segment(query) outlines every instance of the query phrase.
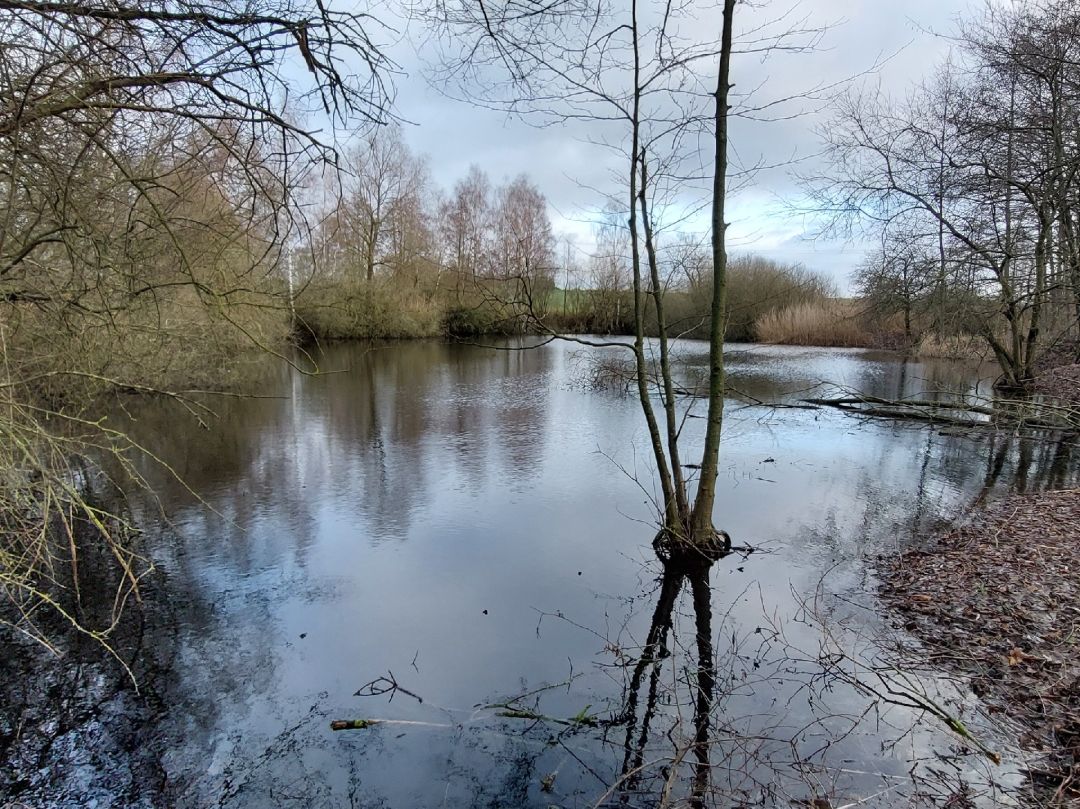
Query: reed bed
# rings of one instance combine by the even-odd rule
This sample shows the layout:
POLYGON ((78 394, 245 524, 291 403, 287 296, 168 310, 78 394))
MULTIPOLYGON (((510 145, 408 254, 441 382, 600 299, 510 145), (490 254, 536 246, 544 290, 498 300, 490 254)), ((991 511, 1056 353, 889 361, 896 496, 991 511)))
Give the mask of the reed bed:
POLYGON ((772 310, 759 317, 754 326, 755 335, 759 341, 773 344, 836 347, 871 347, 874 343, 874 335, 866 328, 859 306, 855 301, 840 299, 828 299, 798 303, 781 309, 772 310))

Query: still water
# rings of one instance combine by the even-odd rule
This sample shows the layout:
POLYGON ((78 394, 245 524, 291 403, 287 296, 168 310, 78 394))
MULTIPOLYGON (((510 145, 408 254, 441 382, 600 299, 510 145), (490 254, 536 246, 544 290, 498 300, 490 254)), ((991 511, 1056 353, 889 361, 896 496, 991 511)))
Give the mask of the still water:
MULTIPOLYGON (((169 798, 178 806, 321 806, 418 807, 652 805, 667 780, 675 799, 684 795, 678 740, 693 733, 683 700, 693 676, 694 621, 685 591, 673 610, 674 635, 652 694, 657 705, 639 755, 628 757, 623 742, 640 734, 641 717, 605 728, 497 716, 509 702, 553 718, 595 717, 601 725, 625 709, 627 685, 654 618, 661 572, 651 548, 656 514, 648 444, 635 398, 590 384, 595 353, 562 343, 523 351, 422 342, 373 346, 331 346, 317 356, 321 376, 284 370, 263 384, 264 399, 213 399, 218 416, 202 428, 169 403, 149 403, 135 412, 133 430, 186 484, 146 464, 169 524, 147 541, 172 611, 167 712, 161 724, 169 798), (609 792, 629 760, 653 771, 653 781, 609 792), (391 674, 408 693, 355 696, 364 685, 391 674), (366 730, 331 731, 331 719, 394 719, 366 730)), ((1077 468, 1070 445, 981 431, 960 434, 925 425, 859 419, 832 410, 771 407, 842 387, 888 398, 988 392, 994 369, 914 362, 863 351, 731 346, 728 383, 741 394, 727 403, 715 523, 756 553, 725 557, 711 569, 712 630, 718 674, 712 782, 723 786, 719 804, 785 805, 826 795, 838 805, 880 793, 879 805, 896 805, 913 758, 948 754, 958 740, 932 727, 910 734, 907 713, 877 709, 859 724, 869 699, 855 689, 815 682, 812 661, 822 644, 822 621, 866 644, 890 624, 875 604, 874 560, 929 536, 988 497, 1073 483, 1077 468)), ((689 342, 680 348, 686 377, 706 361, 706 346, 689 342)), ((687 449, 697 445, 703 421, 689 418, 683 436, 687 449)))

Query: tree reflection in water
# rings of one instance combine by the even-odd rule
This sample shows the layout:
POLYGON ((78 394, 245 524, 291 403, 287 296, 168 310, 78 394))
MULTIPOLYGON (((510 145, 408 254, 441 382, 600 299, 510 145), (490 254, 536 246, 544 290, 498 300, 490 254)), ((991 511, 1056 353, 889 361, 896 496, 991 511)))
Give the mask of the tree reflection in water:
MULTIPOLYGON (((525 688, 520 696, 482 704, 467 714, 430 706, 390 677, 380 677, 360 694, 395 698, 428 711, 430 719, 377 719, 357 722, 356 734, 420 730, 451 733, 448 780, 467 794, 470 805, 513 806, 651 807, 934 806, 955 798, 954 806, 998 805, 1002 792, 977 749, 943 732, 945 725, 919 702, 936 687, 911 672, 899 672, 882 655, 881 637, 848 634, 843 621, 825 626, 834 619, 820 603, 803 602, 795 619, 762 613, 760 625, 740 636, 729 613, 714 621, 715 594, 710 580, 720 558, 660 558, 647 633, 639 645, 632 639, 631 620, 624 620, 615 638, 577 624, 561 613, 544 615, 597 636, 606 656, 594 665, 619 687, 588 690, 584 685, 596 672, 573 667, 565 682, 525 688), (824 642, 808 651, 786 635, 793 625, 812 624, 824 642), (565 710, 586 698, 595 700, 575 715, 565 710), (851 641, 862 641, 868 648, 857 654, 851 641)), ((930 698, 935 706, 948 704, 947 684, 930 698)))
MULTIPOLYGON (((470 347, 417 344, 380 351, 341 346, 326 365, 353 371, 321 378, 286 378, 276 398, 220 402, 220 420, 211 441, 184 431, 167 403, 148 403, 132 431, 183 474, 204 501, 150 467, 144 472, 184 535, 151 543, 172 607, 176 612, 175 687, 165 697, 170 799, 176 806, 593 806, 602 795, 608 805, 782 806, 828 798, 834 806, 910 805, 895 784, 912 791, 911 762, 951 761, 961 742, 954 734, 909 734, 916 717, 857 690, 818 649, 826 634, 799 610, 799 598, 827 574, 827 592, 862 602, 858 632, 878 633, 881 614, 866 560, 936 532, 942 520, 1005 491, 1074 485, 1077 463, 1072 444, 990 432, 967 436, 804 411, 732 406, 726 452, 733 480, 716 512, 733 532, 774 550, 743 561, 733 556, 698 571, 649 558, 645 598, 635 552, 646 538, 625 523, 654 517, 631 482, 624 486, 596 449, 633 448, 639 413, 619 397, 581 391, 565 351, 493 352, 470 347), (400 695, 390 704, 351 698, 359 685, 389 668, 425 703, 400 695), (331 734, 329 721, 370 717, 421 723, 331 734), (543 638, 532 638, 533 608, 564 611, 561 623, 543 618, 543 638), (554 687, 572 657, 572 682, 554 687)), ((771 402, 827 377, 894 399, 938 383, 937 367, 853 354, 767 349, 741 352, 731 360, 734 387, 771 402)), ((942 365, 940 387, 977 388, 976 376, 942 365)))
MULTIPOLYGON (((861 638, 871 650, 856 659, 842 620, 817 604, 803 602, 795 617, 767 614, 762 601, 759 625, 740 629, 730 612, 716 611, 720 595, 710 581, 727 567, 747 563, 734 555, 731 559, 659 559, 648 567, 655 575, 647 601, 629 598, 631 617, 622 617, 612 638, 559 613, 544 615, 536 631, 549 632, 545 619, 594 635, 603 655, 587 667, 572 664, 569 677, 555 684, 523 684, 521 696, 495 699, 465 710, 438 707, 411 690, 410 670, 381 677, 357 694, 368 697, 350 729, 327 736, 334 700, 320 692, 306 713, 267 743, 239 729, 225 772, 193 774, 174 797, 181 806, 388 806, 593 807, 736 807, 937 806, 958 796, 969 801, 981 790, 985 803, 954 802, 951 807, 1000 806, 998 787, 973 767, 981 762, 978 753, 925 718, 926 711, 902 709, 863 681, 892 668, 879 657, 881 637, 861 638), (785 633, 809 623, 824 645, 803 649, 806 636, 789 640, 785 633), (634 641, 635 612, 652 605, 643 642, 634 641), (346 760, 347 783, 327 776, 327 760, 346 760)), ((734 595, 736 601, 759 601, 751 586, 734 595)), ((942 692, 934 692, 937 704, 948 704, 942 692)))
POLYGON ((662 693, 669 708, 674 701, 662 684, 665 662, 674 657, 670 646, 673 639, 674 613, 680 592, 688 586, 692 595, 695 631, 696 669, 692 677, 693 731, 692 741, 682 742, 669 763, 663 766, 664 783, 660 792, 662 804, 669 801, 680 765, 692 750, 693 770, 690 803, 695 808, 703 806, 710 779, 710 719, 713 708, 716 677, 712 638, 712 609, 709 576, 714 560, 703 557, 698 560, 664 560, 660 590, 646 642, 633 668, 626 694, 626 707, 620 719, 626 724, 624 747, 625 755, 616 788, 624 798, 643 789, 652 795, 657 791, 650 783, 645 754, 662 693), (643 687, 645 691, 645 705, 640 704, 643 687))

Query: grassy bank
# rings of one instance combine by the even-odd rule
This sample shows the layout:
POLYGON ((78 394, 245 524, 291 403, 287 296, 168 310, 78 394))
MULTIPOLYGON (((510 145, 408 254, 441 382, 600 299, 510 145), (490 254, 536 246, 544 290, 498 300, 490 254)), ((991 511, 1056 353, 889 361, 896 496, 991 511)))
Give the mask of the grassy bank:
MULTIPOLYGON (((386 274, 369 280, 319 277, 299 292, 294 305, 299 335, 317 340, 447 337, 469 338, 494 334, 539 333, 633 335, 636 317, 633 291, 629 286, 629 269, 594 274, 592 287, 556 288, 550 278, 530 281, 474 277, 466 284, 449 276, 386 274)), ((729 263, 726 296, 726 339, 735 342, 760 342, 788 345, 895 349, 925 358, 982 359, 984 340, 966 334, 937 336, 930 318, 923 315, 896 311, 867 298, 839 298, 829 278, 796 265, 787 265, 754 256, 734 256, 729 263)), ((683 262, 682 275, 673 274, 662 300, 669 335, 702 340, 709 335, 712 292, 706 257, 683 262)), ((655 307, 647 304, 642 313, 645 334, 655 336, 659 331, 655 307)))
POLYGON ((447 313, 439 301, 422 295, 407 294, 393 284, 376 281, 368 283, 311 284, 301 291, 294 303, 297 326, 301 333, 322 340, 419 338, 442 335, 447 313))
MULTIPOLYGON (((299 293, 294 304, 298 337, 303 340, 458 338, 529 333, 632 335, 634 330, 633 296, 627 291, 584 289, 550 289, 539 302, 479 287, 466 295, 436 290, 423 291, 378 279, 369 281, 311 284, 299 293)), ((989 355, 984 339, 970 335, 939 336, 933 333, 906 334, 898 317, 877 317, 861 300, 830 297, 796 284, 787 286, 770 277, 767 284, 756 285, 743 278, 729 298, 727 340, 803 346, 880 348, 902 351, 914 357, 980 361, 989 355)), ((708 334, 708 290, 671 289, 664 297, 669 333, 701 340, 708 334)), ((658 334, 655 311, 649 308, 644 315, 646 335, 658 334)))
POLYGON ((521 293, 510 285, 494 282, 462 293, 448 290, 428 289, 395 283, 394 278, 310 284, 298 294, 294 303, 297 337, 301 340, 347 340, 449 338, 468 338, 485 335, 504 335, 537 332, 549 318, 547 304, 530 309, 521 293))

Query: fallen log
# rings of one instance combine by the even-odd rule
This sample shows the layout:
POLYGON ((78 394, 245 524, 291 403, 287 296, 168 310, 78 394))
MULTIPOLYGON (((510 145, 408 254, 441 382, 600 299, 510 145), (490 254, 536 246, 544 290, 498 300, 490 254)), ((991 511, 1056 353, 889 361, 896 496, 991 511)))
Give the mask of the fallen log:
POLYGON ((831 407, 853 414, 872 417, 911 420, 969 428, 979 428, 1024 427, 1034 429, 1065 431, 1080 431, 1080 413, 1068 415, 1077 417, 1059 420, 1008 412, 1007 408, 994 410, 985 406, 961 402, 943 402, 927 400, 892 400, 871 396, 847 396, 827 398, 808 398, 801 401, 818 406, 831 407), (986 417, 985 419, 967 418, 955 415, 955 413, 967 413, 986 417))

